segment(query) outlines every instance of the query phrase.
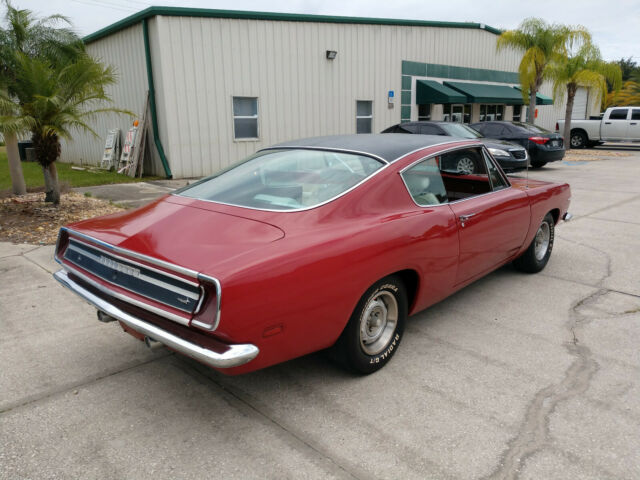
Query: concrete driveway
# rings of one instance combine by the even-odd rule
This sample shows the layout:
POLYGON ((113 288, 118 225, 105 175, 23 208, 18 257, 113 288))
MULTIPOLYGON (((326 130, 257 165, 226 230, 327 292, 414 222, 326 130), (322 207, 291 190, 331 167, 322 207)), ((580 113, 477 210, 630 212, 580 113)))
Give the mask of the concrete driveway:
POLYGON ((605 158, 597 161, 557 163, 529 174, 533 177, 572 183, 574 221, 558 226, 552 261, 540 275, 524 275, 507 266, 411 319, 401 348, 386 369, 365 378, 346 374, 319 353, 241 377, 227 377, 167 351, 150 351, 113 324, 98 324, 93 309, 55 283, 51 247, 0 244, 0 479, 82 478, 86 479, 261 478, 556 479, 640 479, 640 152, 632 156, 605 158))

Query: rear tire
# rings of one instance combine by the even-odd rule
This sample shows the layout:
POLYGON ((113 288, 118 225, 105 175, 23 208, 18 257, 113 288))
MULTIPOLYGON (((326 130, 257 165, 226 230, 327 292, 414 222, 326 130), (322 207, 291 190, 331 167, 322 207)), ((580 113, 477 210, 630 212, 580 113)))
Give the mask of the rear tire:
POLYGON ((555 224, 554 219, 551 213, 547 213, 544 218, 539 227, 534 238, 529 246, 522 256, 513 261, 515 268, 526 273, 537 273, 544 269, 550 257, 553 248, 554 240, 554 228, 555 224))
POLYGON ((540 168, 546 165, 548 163, 544 161, 531 161, 531 168, 535 169, 540 168))
POLYGON ((585 148, 588 144, 588 138, 584 131, 580 130, 572 130, 570 134, 570 147, 574 149, 580 149, 585 148))
POLYGON ((408 307, 406 289, 400 278, 395 276, 389 276, 377 282, 367 290, 358 303, 347 325, 332 350, 332 356, 350 370, 363 374, 370 374, 380 369, 388 363, 397 350, 403 334, 407 316, 408 307))

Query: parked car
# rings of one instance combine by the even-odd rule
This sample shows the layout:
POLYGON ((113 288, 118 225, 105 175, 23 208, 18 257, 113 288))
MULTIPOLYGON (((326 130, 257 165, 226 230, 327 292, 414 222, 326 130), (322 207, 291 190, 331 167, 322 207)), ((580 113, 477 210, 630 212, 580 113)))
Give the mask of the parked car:
POLYGON ((565 153, 563 136, 545 129, 539 126, 523 122, 490 121, 471 124, 470 126, 486 136, 505 140, 522 145, 527 149, 530 159, 530 163, 533 168, 539 168, 545 165, 549 162, 558 161, 562 159, 565 153))
MULTIPOLYGON (((385 129, 380 133, 402 133, 417 134, 438 135, 477 140, 483 143, 505 171, 515 171, 525 169, 528 163, 528 157, 526 149, 519 145, 502 140, 486 138, 479 132, 468 126, 457 122, 416 121, 397 124, 385 129)), ((471 159, 459 158, 456 168, 472 174, 474 165, 471 159)))
MULTIPOLYGON (((636 107, 611 107, 606 110, 602 118, 587 120, 571 120, 571 125, 570 142, 571 148, 580 148, 591 147, 605 142, 640 142, 640 106, 636 107)), ((565 120, 559 120, 556 124, 556 131, 560 132, 564 130, 565 120)))
POLYGON ((326 348, 349 369, 364 373, 375 372, 390 360, 400 345, 408 315, 421 311, 508 262, 527 273, 543 270, 552 252, 556 223, 569 218, 570 185, 506 177, 481 142, 453 140, 439 136, 387 134, 322 137, 293 141, 266 148, 234 166, 137 209, 74 223, 61 229, 54 256, 63 268, 53 275, 62 284, 97 308, 100 321, 118 321, 125 331, 148 344, 158 343, 231 375, 248 372, 326 348), (445 168, 449 160, 462 154, 482 158, 483 169, 471 174, 445 168))

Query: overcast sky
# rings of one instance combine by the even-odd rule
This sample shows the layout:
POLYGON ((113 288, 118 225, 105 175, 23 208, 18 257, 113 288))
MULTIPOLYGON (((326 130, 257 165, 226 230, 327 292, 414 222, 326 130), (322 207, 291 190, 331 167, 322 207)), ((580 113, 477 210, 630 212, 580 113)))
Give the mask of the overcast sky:
POLYGON ((15 7, 29 9, 42 15, 62 14, 68 17, 81 35, 87 35, 152 5, 281 12, 332 15, 429 20, 480 22, 499 29, 515 29, 523 19, 530 16, 541 17, 548 21, 571 25, 582 25, 590 30, 605 59, 610 60, 632 57, 634 61, 640 64, 640 0, 536 0, 532 1, 504 0, 481 1, 477 0, 388 0, 384 1, 350 0, 272 0, 268 1, 248 0, 186 0, 182 1, 162 0, 155 2, 148 0, 11 0, 15 7))

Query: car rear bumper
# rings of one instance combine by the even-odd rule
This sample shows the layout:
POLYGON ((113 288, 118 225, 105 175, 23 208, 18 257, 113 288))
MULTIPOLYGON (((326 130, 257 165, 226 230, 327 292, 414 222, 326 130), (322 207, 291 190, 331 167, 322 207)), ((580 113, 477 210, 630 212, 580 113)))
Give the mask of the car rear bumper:
POLYGON ((537 148, 532 152, 530 152, 532 161, 543 162, 549 162, 558 161, 563 159, 565 154, 565 149, 558 149, 550 150, 541 148, 537 148))
POLYGON ((177 352, 183 354, 214 368, 228 368, 242 365, 254 359, 259 353, 259 348, 251 344, 240 344, 230 345, 220 342, 218 351, 203 347, 183 339, 146 321, 131 315, 94 294, 72 279, 65 270, 60 270, 54 273, 54 278, 64 286, 72 291, 103 313, 121 322, 128 327, 142 335, 156 341, 177 352))
POLYGON ((494 157, 503 170, 516 170, 525 169, 527 166, 528 158, 522 159, 517 159, 510 157, 506 157, 494 156, 494 157))

